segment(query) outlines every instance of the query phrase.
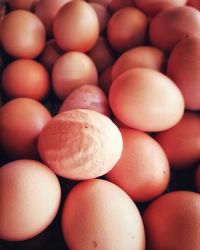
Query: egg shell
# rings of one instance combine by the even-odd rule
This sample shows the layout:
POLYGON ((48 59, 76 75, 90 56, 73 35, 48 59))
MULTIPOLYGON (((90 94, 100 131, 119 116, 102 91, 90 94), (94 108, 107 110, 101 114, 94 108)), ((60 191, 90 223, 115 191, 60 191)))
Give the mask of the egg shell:
POLYGON ((23 10, 16 10, 7 14, 3 20, 1 26, 1 40, 2 46, 7 53, 12 56, 18 58, 25 58, 32 59, 38 56, 42 51, 45 45, 45 41, 46 37, 45 29, 43 24, 38 17, 29 11, 23 10))
POLYGON ((50 81, 49 76, 47 71, 43 65, 34 60, 28 59, 18 59, 9 64, 4 70, 2 76, 1 83, 2 81, 2 87, 7 96, 11 98, 25 97, 34 99, 35 100, 40 100, 44 99, 47 95, 49 91, 50 87, 50 81))
POLYGON ((89 109, 94 110, 104 115, 108 116, 110 115, 110 111, 107 98, 104 93, 99 87, 91 85, 84 85, 80 87, 71 92, 67 98, 64 101, 61 106, 59 110, 59 113, 64 112, 68 110, 75 109, 89 109))
POLYGON ((111 73, 112 77, 112 81, 113 81, 121 74, 130 69, 137 67, 141 67, 148 68, 160 71, 163 71, 165 65, 166 59, 166 57, 164 53, 159 49, 155 47, 149 46, 140 46, 135 48, 125 51, 127 52, 122 53, 120 57, 116 60, 112 68, 112 72, 111 73))
POLYGON ((148 23, 148 20, 145 14, 139 10, 135 8, 131 7, 127 7, 119 10, 112 15, 108 23, 107 30, 107 34, 108 40, 112 47, 114 49, 117 51, 122 52, 127 50, 133 47, 140 45, 144 42, 145 36, 146 31, 148 23))
POLYGON ((71 110, 59 114, 50 120, 40 134, 38 144, 39 152, 42 159, 55 173, 63 177, 71 179, 80 180, 95 178, 104 174, 110 170, 120 158, 122 152, 123 144, 121 134, 117 127, 109 118, 93 110, 79 109, 71 110))
POLYGON ((167 52, 170 52, 180 40, 188 36, 198 34, 200 31, 200 15, 199 11, 189 6, 183 6, 181 7, 176 7, 172 8, 162 11, 157 15, 153 18, 150 24, 149 34, 151 42, 153 45, 167 52))
POLYGON ((186 4, 187 0, 152 0, 134 0, 135 5, 140 9, 146 13, 148 15, 154 16, 155 15, 162 11, 170 8, 179 6, 183 6, 186 4))
POLYGON ((77 1, 71 1, 63 6, 59 11, 54 21, 53 28, 53 33, 57 43, 62 50, 67 51, 75 51, 86 52, 90 50, 95 44, 98 38, 99 34, 99 23, 98 18, 95 11, 90 4, 84 1, 79 0, 77 1))
POLYGON ((11 158, 16 159, 38 159, 39 156, 37 147, 38 137, 41 131, 49 120, 51 119, 51 115, 44 105, 32 99, 28 98, 15 98, 2 106, 0 110, 0 145, 3 151, 7 153, 11 158))
POLYGON ((115 185, 104 180, 95 179, 93 180, 85 181, 80 183, 71 191, 66 199, 63 209, 62 218, 62 229, 65 241, 66 241, 70 249, 74 249, 78 250, 85 249, 89 250, 96 249, 100 249, 119 250, 123 249, 130 250, 134 249, 137 250, 145 250, 145 238, 143 224, 138 210, 134 203, 125 192, 115 185))
POLYGON ((184 110, 184 101, 181 92, 172 80, 163 74, 154 70, 143 68, 136 68, 129 70, 122 74, 112 83, 109 95, 109 102, 112 110, 115 116, 126 125, 132 128, 145 131, 159 131, 167 129, 175 125, 182 118, 184 110))
POLYGON ((181 40, 175 47, 170 55, 168 62, 167 70, 167 74, 177 85, 180 89, 184 97, 185 101, 185 105, 187 109, 192 110, 200 110, 200 71, 199 73, 200 63, 199 59, 200 55, 200 37, 196 36, 190 36, 186 38, 181 40))
POLYGON ((187 250, 190 249, 195 249, 195 250, 199 248, 200 240, 199 236, 200 232, 200 209, 199 211, 200 203, 200 194, 192 192, 186 191, 178 191, 174 192, 171 192, 160 197, 151 203, 147 208, 143 215, 143 219, 145 227, 147 239, 147 247, 152 250, 175 249, 187 250))
POLYGON ((85 54, 81 52, 73 51, 66 53, 60 57, 58 59, 55 63, 53 68, 52 75, 52 81, 53 89, 55 93, 60 100, 64 100, 69 93, 76 88, 86 84, 97 85, 98 81, 98 75, 96 67, 94 63, 90 57, 85 54))
POLYGON ((45 229, 46 229, 56 216, 60 203, 61 191, 59 182, 55 174, 46 166, 40 162, 29 160, 17 160, 9 163, 0 168, 0 202, 1 206, 0 211, 0 239, 12 241, 22 241, 33 237, 37 235, 45 229))
POLYGON ((183 169, 191 166, 197 163, 200 159, 200 114, 193 112, 185 112, 181 120, 175 126, 170 129, 161 132, 156 134, 155 138, 164 150, 167 156, 172 168, 179 169, 183 169))
POLYGON ((127 128, 120 128, 123 140, 123 147, 122 156, 112 169, 106 175, 107 180, 111 181, 120 187, 135 201, 142 202, 150 200, 162 194, 165 190, 168 184, 170 175, 169 164, 165 153, 159 144, 150 136, 144 132, 131 129, 127 128))

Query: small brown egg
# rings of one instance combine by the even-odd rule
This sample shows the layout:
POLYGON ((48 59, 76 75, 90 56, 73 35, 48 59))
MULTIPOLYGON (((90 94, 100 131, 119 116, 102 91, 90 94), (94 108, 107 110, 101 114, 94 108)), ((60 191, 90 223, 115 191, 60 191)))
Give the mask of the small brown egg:
POLYGON ((161 132, 156 134, 155 138, 164 150, 167 156, 172 168, 179 169, 180 170, 198 163, 200 159, 200 114, 193 112, 185 112, 181 120, 175 126, 170 129, 161 132))
POLYGON ((139 10, 135 8, 130 7, 126 7, 119 10, 113 14, 108 23, 107 29, 107 33, 108 39, 112 47, 117 51, 122 52, 136 46, 141 45, 144 41, 146 31, 148 23, 148 20, 145 14, 139 10))
POLYGON ((52 73, 52 77, 53 87, 55 94, 60 98, 58 99, 64 100, 69 93, 76 88, 81 86, 87 84, 97 85, 98 81, 98 75, 96 67, 91 58, 85 54, 81 52, 76 52, 72 51, 74 52, 69 52, 63 55, 59 58, 58 59, 54 65, 52 73))
POLYGON ((24 10, 28 10, 30 11, 34 9, 35 5, 38 1, 41 1, 39 0, 8 0, 9 5, 12 10, 20 10, 18 9, 24 10))
POLYGON ((72 189, 65 201, 62 214, 62 229, 64 238, 70 249, 83 250, 92 250, 96 249, 105 250, 145 250, 145 236, 143 224, 140 214, 135 204, 125 192, 117 186, 107 181, 99 179, 92 179, 94 180, 85 181, 78 184, 72 189))
POLYGON ((184 110, 184 99, 179 89, 172 80, 163 74, 154 70, 145 68, 134 68, 123 73, 112 83, 109 95, 109 100, 111 108, 114 114, 121 122, 130 127, 140 130, 152 132, 155 131, 159 131, 167 129, 175 125, 182 118, 184 110))
POLYGON ((181 91, 184 97, 185 101, 185 105, 187 109, 196 111, 200 110, 200 59, 199 61, 200 55, 200 37, 196 36, 190 36, 181 40, 175 47, 170 55, 168 62, 167 71, 167 75, 177 84, 181 91))
POLYGON ((154 16, 158 13, 164 10, 174 7, 183 6, 186 4, 187 0, 152 0, 134 0, 135 5, 140 9, 146 13, 148 15, 154 16))
POLYGON ((108 21, 110 17, 110 15, 106 7, 101 4, 97 3, 93 3, 93 2, 89 4, 94 8, 94 9, 97 15, 99 21, 100 33, 102 33, 106 28, 108 21))
POLYGON ((143 215, 143 220, 145 228, 147 241, 147 249, 156 250, 173 250, 177 249, 186 250, 192 249, 196 250, 199 249, 200 241, 199 235, 200 233, 200 208, 200 194, 192 192, 186 191, 177 191, 175 192, 171 192, 161 196, 154 201, 148 206, 143 215))
POLYGON ((28 11, 22 10, 17 10, 11 12, 5 16, 1 25, 1 42, 3 47, 8 54, 14 57, 19 58, 27 58, 31 59, 37 57, 42 51, 45 45, 45 30, 44 26, 38 17, 32 13, 28 11))
POLYGON ((111 115, 110 114, 110 111, 107 98, 104 93, 99 87, 92 85, 84 85, 78 88, 77 88, 69 94, 62 104, 59 110, 59 113, 64 112, 68 110, 75 109, 89 109, 94 110, 98 112, 107 116, 111 115))
POLYGON ((38 137, 41 131, 49 120, 51 119, 51 116, 47 109, 40 103, 32 99, 26 98, 17 98, 10 101, 3 105, 0 109, 0 143, 1 147, 11 158, 16 159, 38 159, 38 149, 37 147, 38 137))
POLYGON ((58 45, 62 50, 67 51, 75 51, 86 52, 90 50, 95 44, 98 38, 99 32, 99 23, 98 18, 95 11, 90 4, 81 0, 76 1, 71 1, 63 6, 59 11, 55 19, 53 28, 54 36, 58 45))
POLYGON ((43 23, 46 29, 47 34, 50 38, 52 36, 53 30, 53 23, 56 16, 59 10, 62 6, 72 0, 39 0, 35 7, 34 13, 38 16, 43 23))
POLYGON ((167 52, 170 52, 180 40, 188 36, 193 35, 200 33, 200 15, 199 11, 189 6, 184 6, 180 7, 176 7, 165 10, 161 12, 153 18, 151 22, 149 31, 150 39, 153 45, 167 52))
POLYGON ((56 39, 52 39, 47 42, 45 47, 40 56, 40 61, 46 68, 49 72, 51 72, 54 65, 54 64, 59 57, 63 54, 62 50, 59 48, 55 40, 56 39))
POLYGON ((123 144, 121 134, 117 127, 108 117, 92 110, 82 109, 75 109, 73 110, 65 111, 52 118, 45 127, 40 134, 38 144, 39 152, 42 159, 56 174, 69 179, 80 180, 84 180, 98 177, 108 172, 120 158, 122 152, 123 144))
POLYGON ((112 182, 122 188, 133 200, 138 202, 142 202, 150 200, 162 194, 165 190, 169 182, 170 171, 169 168, 169 164, 165 153, 159 144, 151 137, 147 134, 141 131, 134 130, 129 128, 120 128, 123 140, 123 147, 122 156, 112 169, 106 175, 107 180, 112 182))
POLYGON ((112 73, 111 73, 113 82, 120 74, 121 74, 130 69, 137 67, 142 67, 151 69, 159 71, 162 71, 164 68, 166 60, 166 57, 164 53, 159 49, 155 47, 149 46, 140 46, 135 48, 134 48, 127 51, 122 54, 121 55, 115 62, 112 68, 112 73))
POLYGON ((114 60, 114 56, 112 51, 106 39, 100 36, 97 41, 97 42, 94 47, 90 50, 88 54, 89 56, 94 62, 98 71, 101 72, 111 65, 113 64, 114 60))
POLYGON ((11 98, 26 97, 38 100, 44 99, 47 95, 50 89, 49 76, 47 70, 41 64, 34 60, 28 59, 18 59, 9 64, 4 70, 2 76, 2 87, 6 95, 11 98))
POLYGON ((56 216, 60 204, 61 190, 59 182, 55 174, 45 165, 39 162, 31 160, 19 160, 10 162, 0 168, 0 182, 1 186, 0 193, 0 202, 1 206, 0 213, 0 239, 11 241, 20 241, 32 238, 46 229, 56 216))

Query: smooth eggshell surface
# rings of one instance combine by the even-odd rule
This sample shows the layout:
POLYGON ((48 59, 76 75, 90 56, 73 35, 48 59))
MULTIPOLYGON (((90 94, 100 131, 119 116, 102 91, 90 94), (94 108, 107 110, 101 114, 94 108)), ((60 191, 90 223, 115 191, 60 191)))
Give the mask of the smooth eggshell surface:
POLYGON ((37 235, 49 226, 49 225, 53 220, 57 213, 60 204, 61 192, 60 185, 56 176, 48 167, 39 162, 30 160, 17 160, 9 163, 0 168, 0 205, 1 203, 0 211, 0 238, 5 240, 14 241, 22 241, 33 237, 37 235))
POLYGON ((119 76, 112 84, 109 94, 109 100, 111 108, 116 117, 127 126, 144 131, 159 131, 167 129, 175 125, 182 117, 184 110, 184 101, 181 92, 172 80, 161 73, 147 68, 136 68, 129 70, 119 76))
POLYGON ((85 249, 90 250, 94 249, 125 250, 145 250, 145 238, 143 224, 138 210, 134 203, 124 191, 117 186, 104 180, 95 179, 80 183, 71 191, 65 202, 62 217, 62 227, 64 238, 70 249, 80 250, 85 249))
POLYGON ((116 125, 107 117, 92 110, 76 109, 61 113, 56 116, 48 123, 40 134, 38 143, 40 156, 45 163, 57 174, 66 178, 80 180, 94 178, 105 174, 114 166, 121 156, 123 144, 121 134, 116 125))

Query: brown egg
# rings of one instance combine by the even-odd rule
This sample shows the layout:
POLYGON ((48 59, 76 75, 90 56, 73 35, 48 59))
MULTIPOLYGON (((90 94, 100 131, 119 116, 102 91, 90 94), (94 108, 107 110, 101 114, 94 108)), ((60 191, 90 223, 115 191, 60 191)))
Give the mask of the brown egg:
POLYGON ((59 10, 62 6, 72 0, 41 0, 36 4, 34 12, 40 19, 43 23, 46 29, 46 31, 49 37, 51 37, 53 32, 53 23, 56 16, 59 10))
POLYGON ((120 9, 127 7, 133 7, 134 5, 134 0, 111 0, 109 6, 108 6, 110 11, 112 12, 110 13, 113 13, 119 10, 120 9))
POLYGON ((94 9, 97 15, 99 23, 100 31, 101 34, 106 28, 108 21, 110 17, 110 15, 106 7, 98 3, 93 3, 93 2, 89 4, 94 8, 94 9))
POLYGON ((195 193, 187 191, 178 191, 166 194, 160 197, 151 203, 147 208, 143 215, 143 221, 145 226, 147 241, 147 249, 156 250, 165 250, 179 249, 184 250, 193 249, 195 250, 199 249, 200 241, 199 235, 200 233, 200 223, 199 225, 200 217, 200 194, 195 193))
POLYGON ((111 76, 112 66, 111 66, 107 68, 102 72, 101 73, 99 79, 99 85, 102 90, 103 90, 106 95, 110 94, 109 93, 110 88, 112 83, 111 76))
POLYGON ((38 137, 41 131, 46 124, 51 118, 51 116, 47 109, 40 103, 32 99, 26 98, 17 98, 8 102, 1 107, 0 112, 0 143, 1 147, 11 158, 16 159, 38 159, 38 152, 37 145, 38 137))
POLYGON ((142 202, 150 200, 158 196, 164 192, 168 184, 170 172, 169 168, 169 164, 166 155, 161 147, 153 138, 141 131, 134 130, 129 128, 120 128, 123 140, 123 148, 122 155, 120 159, 111 170, 106 175, 107 180, 111 181, 120 187, 135 201, 142 202))
POLYGON ((56 216, 60 203, 61 191, 59 182, 55 174, 46 166, 40 162, 29 160, 17 160, 9 163, 0 168, 0 184, 1 182, 0 201, 1 206, 0 213, 0 239, 12 241, 22 241, 34 237, 47 228, 56 216))
POLYGON ((83 249, 91 250, 96 249, 107 250, 105 249, 113 250, 117 249, 124 250, 145 250, 145 236, 143 224, 137 207, 127 194, 117 186, 107 181, 98 179, 91 180, 82 182, 75 186, 71 191, 66 199, 63 209, 62 218, 62 229, 64 238, 70 249, 82 250, 83 249))
POLYGON ((36 57, 40 54, 43 49, 45 45, 45 30, 44 26, 38 17, 32 13, 28 11, 22 10, 16 10, 6 15, 1 25, 1 42, 3 47, 8 54, 14 57, 21 58, 29 58, 31 59, 36 57))
POLYGON ((111 115, 110 114, 110 111, 107 98, 104 93, 99 87, 92 85, 84 85, 78 88, 77 88, 69 94, 62 104, 59 110, 59 113, 64 112, 68 110, 75 109, 89 109, 94 110, 98 112, 107 116, 111 115))
POLYGON ((35 5, 38 1, 41 1, 39 0, 8 0, 9 5, 12 10, 19 10, 17 9, 26 10, 30 10, 30 11, 34 9, 35 5))
POLYGON ((164 53, 159 49, 155 47, 147 46, 140 46, 135 48, 134 48, 123 53, 115 62, 112 68, 112 79, 113 81, 121 74, 130 69, 137 67, 142 67, 152 69, 159 71, 163 71, 165 65, 166 59, 166 57, 164 53))
POLYGON ((156 134, 155 137, 158 142, 164 150, 172 167, 176 169, 181 169, 192 166, 194 164, 198 163, 200 159, 200 116, 198 113, 190 112, 185 112, 183 117, 180 122, 170 129, 156 134))
POLYGON ((120 52, 124 51, 133 47, 140 45, 144 42, 145 35, 148 23, 148 20, 144 13, 137 9, 135 8, 127 7, 119 10, 113 14, 108 23, 107 30, 108 39, 112 47, 116 50, 120 52))
POLYGON ((58 99, 64 100, 69 93, 76 88, 81 86, 87 84, 97 85, 98 79, 97 69, 96 69, 95 65, 91 59, 90 58, 90 57, 83 53, 79 52, 68 52, 60 57, 56 62, 54 65, 52 73, 52 77, 53 87, 55 94, 60 98, 58 99))
POLYGON ((54 65, 54 64, 59 57, 63 54, 62 50, 59 48, 55 40, 56 39, 52 39, 47 42, 45 47, 40 56, 40 61, 46 68, 49 72, 51 72, 54 65))
POLYGON ((185 105, 187 109, 192 110, 200 110, 200 69, 199 71, 200 65, 200 59, 199 61, 200 53, 200 37, 196 36, 189 36, 178 43, 170 55, 168 62, 167 75, 177 84, 181 91, 184 97, 185 101, 185 105))
POLYGON ((39 152, 42 159, 55 173, 63 177, 76 180, 84 180, 98 177, 108 172, 115 164, 119 159, 121 155, 123 144, 120 131, 118 129, 110 119, 104 115, 92 110, 82 109, 75 109, 60 113, 56 116, 48 123, 40 134, 38 144, 39 152))
POLYGON ((146 13, 148 15, 149 15, 153 16, 162 11, 173 7, 179 6, 183 6, 186 4, 187 0, 152 0, 134 0, 135 5, 140 9, 146 13))
POLYGON ((101 72, 111 65, 113 64, 114 60, 114 56, 112 51, 106 39, 100 36, 97 41, 97 42, 94 47, 90 50, 88 54, 89 56, 94 62, 98 71, 101 72))
POLYGON ((73 50, 74 51, 86 52, 90 50, 95 44, 98 38, 99 32, 99 23, 98 18, 95 11, 90 4, 81 0, 76 1, 71 1, 63 6, 59 11, 55 19, 53 28, 54 36, 59 47, 65 51, 73 50))
POLYGON ((165 10, 161 12, 156 16, 151 21, 149 33, 152 44, 161 49, 168 52, 172 50, 177 43, 182 39, 188 36, 198 34, 200 31, 200 12, 195 9, 191 7, 187 6, 180 7, 176 7, 165 10))
POLYGON ((115 116, 123 123, 129 127, 145 131, 159 131, 167 129, 175 125, 182 117, 184 110, 184 101, 181 92, 172 80, 163 74, 154 70, 143 68, 136 68, 129 70, 119 76, 112 84, 109 94, 109 100, 111 108, 115 116))
POLYGON ((44 99, 47 95, 50 89, 49 76, 47 71, 44 66, 36 61, 29 59, 18 59, 9 64, 4 70, 2 76, 2 87, 6 95, 11 98, 24 97, 33 98, 31 99, 39 100, 44 99))

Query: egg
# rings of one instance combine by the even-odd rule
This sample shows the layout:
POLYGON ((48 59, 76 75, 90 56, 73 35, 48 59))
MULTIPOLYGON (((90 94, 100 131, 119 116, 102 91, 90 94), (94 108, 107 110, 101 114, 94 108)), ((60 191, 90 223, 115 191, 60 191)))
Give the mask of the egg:
POLYGON ((108 5, 110 11, 112 12, 110 13, 113 13, 119 10, 120 9, 127 7, 133 7, 134 5, 134 1, 132 0, 112 0, 111 2, 110 0, 109 7, 108 5))
POLYGON ((108 23, 107 30, 107 34, 108 40, 112 47, 114 49, 117 51, 122 52, 136 46, 141 45, 144 41, 146 31, 148 23, 148 20, 145 14, 139 10, 135 8, 130 7, 126 7, 119 10, 112 15, 108 23))
POLYGON ((35 6, 34 12, 40 19, 43 23, 46 29, 46 31, 49 37, 51 37, 53 33, 53 23, 56 16, 61 7, 65 4, 71 1, 72 0, 40 0, 35 6))
POLYGON ((114 56, 113 52, 110 47, 106 39, 100 36, 97 41, 97 42, 93 48, 88 52, 88 56, 92 59, 95 64, 98 71, 101 72, 107 68, 111 65, 113 64, 114 60, 114 56))
POLYGON ((109 102, 114 115, 123 123, 129 127, 145 131, 160 131, 168 129, 176 124, 182 118, 184 110, 184 99, 179 89, 172 80, 161 73, 151 69, 143 68, 134 68, 123 73, 112 83, 109 95, 109 102))
POLYGON ((91 109, 108 116, 110 115, 110 111, 107 98, 104 93, 99 87, 92 85, 84 85, 80 87, 71 92, 67 98, 64 101, 61 106, 58 113, 73 109, 91 109))
POLYGON ((118 59, 115 62, 112 68, 112 72, 111 73, 113 82, 120 74, 121 74, 130 69, 137 67, 142 67, 156 70, 161 71, 163 71, 165 65, 166 59, 166 57, 164 53, 159 49, 155 47, 149 46, 141 46, 128 50, 120 55, 118 59))
POLYGON ((40 61, 46 68, 49 72, 51 72, 54 65, 57 60, 63 53, 61 49, 58 46, 55 40, 56 39, 51 39, 46 43, 45 47, 40 56, 40 61))
POLYGON ((187 0, 152 0, 147 0, 149 1, 143 0, 134 0, 134 2, 136 6, 147 14, 153 16, 162 11, 167 9, 179 6, 183 6, 186 4, 187 0))
POLYGON ((42 51, 45 45, 45 39, 46 35, 44 26, 38 17, 32 13, 28 11, 24 10, 16 10, 7 14, 3 20, 1 27, 1 40, 2 46, 7 53, 12 56, 18 58, 22 58, 31 59, 37 57, 42 51))
POLYGON ((79 109, 71 110, 59 114, 50 120, 40 134, 38 144, 39 152, 42 159, 56 174, 69 179, 82 180, 94 178, 103 175, 111 169, 121 156, 123 145, 121 134, 119 130, 109 118, 93 110, 79 109))
POLYGON ((69 93, 76 88, 86 84, 90 85, 97 85, 98 81, 98 75, 96 67, 94 63, 91 59, 90 57, 83 53, 81 52, 73 51, 71 52, 65 53, 65 54, 58 58, 54 65, 52 73, 52 80, 53 90, 60 100, 64 100, 69 93))
POLYGON ((172 168, 179 169, 183 169, 191 166, 197 163, 200 159, 200 116, 198 113, 186 111, 180 122, 170 129, 161 132, 156 134, 155 138, 165 151, 172 168))
POLYGON ((59 182, 55 174, 46 166, 40 162, 29 160, 19 160, 17 161, 12 161, 0 168, 0 202, 1 206, 0 213, 0 239, 12 241, 22 241, 33 237, 37 235, 45 229, 46 229, 56 216, 60 203, 61 191, 59 182))
POLYGON ((179 41, 184 38, 191 35, 197 35, 200 31, 200 15, 199 11, 189 6, 183 6, 179 7, 170 8, 166 10, 162 11, 151 20, 149 32, 150 39, 153 45, 169 53, 179 41))
POLYGON ((199 71, 200 63, 199 59, 200 55, 200 38, 197 36, 189 36, 178 43, 170 55, 168 62, 167 70, 167 74, 177 85, 180 89, 184 97, 185 101, 185 105, 187 109, 192 110, 200 110, 200 75, 199 71))
POLYGON ((51 116, 48 110, 39 102, 29 98, 16 98, 3 105, 0 109, 0 146, 11 158, 16 159, 22 159, 26 158, 31 159, 37 159, 39 156, 37 147, 38 137, 41 131, 48 121, 50 120, 51 116))
POLYGON ((147 201, 152 199, 158 196, 164 192, 169 182, 170 171, 169 168, 169 164, 165 153, 159 144, 151 137, 147 134, 141 131, 137 131, 129 128, 120 128, 123 140, 123 147, 122 156, 112 169, 106 174, 106 179, 114 183, 123 189, 134 201, 141 202, 147 201))
POLYGON ((104 180, 96 179, 82 182, 76 185, 70 192, 65 201, 62 214, 62 229, 64 238, 70 249, 80 250, 85 249, 89 250, 96 249, 104 249, 115 250, 120 249, 133 250, 131 249, 140 250, 145 250, 145 237, 143 224, 138 210, 136 206, 126 193, 117 186, 104 180))
POLYGON ((77 1, 71 1, 63 6, 59 11, 54 21, 53 28, 53 33, 57 43, 62 50, 67 51, 71 50, 75 51, 86 52, 90 50, 95 44, 98 38, 99 32, 99 23, 98 18, 95 11, 90 4, 84 1, 79 0, 77 1))
POLYGON ((200 194, 192 192, 186 191, 176 191, 164 195, 160 197, 151 203, 147 208, 143 215, 143 219, 145 227, 147 239, 147 245, 148 249, 154 250, 173 249, 178 249, 185 250, 192 249, 196 250, 199 249, 200 239, 199 240, 200 228, 200 209, 199 211, 200 203, 200 194))
POLYGON ((34 60, 28 59, 18 59, 9 64, 4 70, 2 76, 2 87, 7 96, 11 98, 24 97, 31 98, 36 100, 40 100, 44 99, 47 95, 49 91, 50 87, 50 81, 48 73, 44 66, 34 60))

